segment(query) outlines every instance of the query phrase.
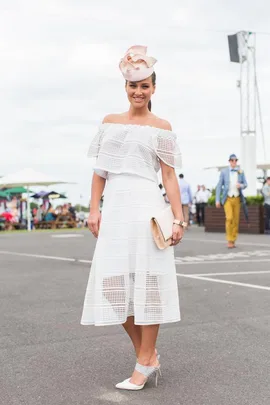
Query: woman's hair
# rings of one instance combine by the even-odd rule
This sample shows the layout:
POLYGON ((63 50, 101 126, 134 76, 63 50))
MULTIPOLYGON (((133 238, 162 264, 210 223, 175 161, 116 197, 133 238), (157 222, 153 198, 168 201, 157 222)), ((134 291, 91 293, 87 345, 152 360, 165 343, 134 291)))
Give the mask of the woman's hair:
MULTIPOLYGON (((151 76, 153 86, 157 85, 156 84, 156 74, 154 71, 151 76)), ((148 104, 148 108, 150 112, 152 108, 152 103, 150 99, 149 101, 148 104)))

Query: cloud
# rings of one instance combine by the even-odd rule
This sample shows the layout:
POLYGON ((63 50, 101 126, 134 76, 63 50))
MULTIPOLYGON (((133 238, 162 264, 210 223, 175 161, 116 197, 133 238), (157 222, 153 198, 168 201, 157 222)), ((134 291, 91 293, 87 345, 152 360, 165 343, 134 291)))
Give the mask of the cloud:
MULTIPOLYGON (((147 2, 137 0, 136 7, 129 2, 121 0, 96 2, 81 0, 44 0, 39 2, 32 0, 12 0, 0 6, 0 79, 1 139, 7 151, 1 158, 0 175, 29 166, 52 174, 56 172, 63 177, 79 183, 75 186, 65 186, 73 202, 77 202, 80 194, 88 201, 92 162, 86 159, 87 149, 91 139, 104 115, 114 112, 122 112, 128 108, 123 81, 118 69, 119 60, 127 48, 134 44, 146 44, 149 48, 149 53, 157 58, 157 91, 153 98, 154 113, 171 121, 173 128, 179 135, 180 146, 183 152, 184 167, 194 187, 197 183, 196 177, 203 167, 226 163, 228 154, 232 151, 240 154, 239 119, 239 91, 235 85, 239 75, 239 66, 229 62, 227 35, 241 29, 268 31, 270 6, 263 0, 257 0, 255 9, 252 1, 213 0, 207 1, 193 0, 179 4, 177 0, 168 0, 166 4, 152 0, 147 2)), ((270 35, 257 35, 257 65, 267 150, 270 150, 270 124, 268 106, 270 91, 269 69, 270 65, 269 43, 270 35)), ((258 133, 257 160, 263 161, 262 141, 258 133)), ((213 176, 204 172, 204 182, 213 182, 213 176)))

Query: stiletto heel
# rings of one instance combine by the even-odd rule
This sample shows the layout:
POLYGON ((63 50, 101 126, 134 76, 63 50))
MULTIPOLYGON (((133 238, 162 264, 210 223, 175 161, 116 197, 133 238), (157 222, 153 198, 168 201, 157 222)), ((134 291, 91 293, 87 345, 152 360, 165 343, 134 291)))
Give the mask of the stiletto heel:
POLYGON ((159 375, 158 371, 156 371, 155 378, 155 387, 159 386, 158 385, 158 379, 159 375))
POLYGON ((160 368, 157 368, 155 376, 155 385, 157 388, 158 384, 158 378, 161 377, 162 377, 161 368, 161 366, 158 367, 160 368))
POLYGON ((137 362, 135 368, 136 372, 137 371, 146 377, 146 378, 145 382, 141 385, 137 385, 132 383, 130 383, 130 379, 127 379, 122 382, 117 384, 116 388, 120 389, 129 390, 139 390, 143 389, 149 377, 153 374, 155 374, 155 386, 157 387, 158 383, 158 379, 161 374, 160 368, 160 364, 157 366, 146 366, 142 365, 137 362))

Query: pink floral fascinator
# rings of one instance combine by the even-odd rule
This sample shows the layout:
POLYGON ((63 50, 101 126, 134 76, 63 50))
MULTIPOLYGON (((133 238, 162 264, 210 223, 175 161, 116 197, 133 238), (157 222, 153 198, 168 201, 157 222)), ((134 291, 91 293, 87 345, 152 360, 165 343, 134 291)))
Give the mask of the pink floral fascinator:
POLYGON ((147 50, 146 46, 135 45, 128 49, 125 55, 120 62, 119 67, 123 75, 126 80, 134 82, 143 80, 151 76, 154 71, 153 66, 157 61, 156 59, 152 57, 146 56, 147 50))

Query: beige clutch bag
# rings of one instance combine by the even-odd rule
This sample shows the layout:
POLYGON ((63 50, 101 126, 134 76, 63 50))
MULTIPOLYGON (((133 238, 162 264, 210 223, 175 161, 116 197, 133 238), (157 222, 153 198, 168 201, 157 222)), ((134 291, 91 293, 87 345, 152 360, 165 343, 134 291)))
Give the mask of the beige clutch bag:
POLYGON ((172 210, 170 205, 157 215, 151 218, 151 229, 154 240, 158 248, 162 250, 166 248, 172 244, 172 232, 174 217, 172 210))

